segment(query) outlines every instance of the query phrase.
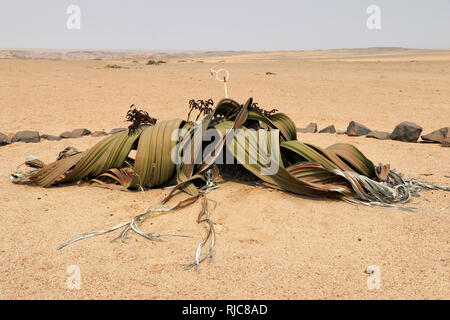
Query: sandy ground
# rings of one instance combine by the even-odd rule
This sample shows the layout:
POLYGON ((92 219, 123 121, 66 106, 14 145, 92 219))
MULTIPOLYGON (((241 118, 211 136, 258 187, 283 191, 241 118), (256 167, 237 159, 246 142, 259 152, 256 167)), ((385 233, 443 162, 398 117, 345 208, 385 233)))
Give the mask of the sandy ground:
MULTIPOLYGON (((73 145, 82 150, 89 148, 102 138, 85 137, 80 139, 33 144, 17 143, 0 148, 0 235, 0 298, 87 299, 108 298, 157 299, 247 299, 395 299, 450 298, 449 192, 425 192, 426 199, 414 199, 414 205, 424 206, 417 212, 411 212, 353 206, 339 201, 310 199, 250 184, 227 181, 209 195, 219 203, 211 218, 216 222, 217 238, 214 262, 202 264, 199 273, 184 270, 182 265, 191 262, 204 230, 196 221, 200 204, 145 222, 143 229, 156 232, 188 234, 194 238, 170 238, 165 242, 151 242, 132 234, 126 243, 109 243, 117 234, 108 234, 79 242, 60 251, 55 250, 58 245, 82 233, 109 227, 126 220, 145 208, 161 200, 169 191, 159 189, 142 192, 122 192, 90 187, 68 186, 45 189, 11 184, 8 174, 30 154, 38 155, 46 162, 52 161, 63 147, 73 145), (81 290, 68 290, 66 284, 67 268, 76 264, 81 270, 81 290), (372 265, 380 266, 382 286, 377 290, 368 290, 366 268, 372 265)), ((129 105, 134 103, 159 119, 186 118, 188 100, 192 98, 212 98, 217 102, 223 95, 223 87, 209 75, 209 67, 225 67, 232 73, 228 84, 230 96, 241 102, 252 95, 262 106, 276 108, 292 117, 299 128, 316 121, 321 129, 331 123, 343 130, 351 119, 360 122, 375 130, 391 131, 397 123, 407 120, 420 124, 426 133, 450 124, 450 52, 357 52, 276 53, 189 59, 172 59, 162 66, 146 66, 143 61, 98 61, 0 60, 0 133, 31 129, 50 134, 87 126, 91 131, 126 126, 123 120, 129 105), (105 65, 115 63, 127 68, 105 69, 105 65)), ((389 163, 403 173, 437 184, 450 185, 450 149, 428 144, 412 144, 330 134, 301 134, 298 139, 322 146, 340 142, 353 143, 375 163, 389 163)))

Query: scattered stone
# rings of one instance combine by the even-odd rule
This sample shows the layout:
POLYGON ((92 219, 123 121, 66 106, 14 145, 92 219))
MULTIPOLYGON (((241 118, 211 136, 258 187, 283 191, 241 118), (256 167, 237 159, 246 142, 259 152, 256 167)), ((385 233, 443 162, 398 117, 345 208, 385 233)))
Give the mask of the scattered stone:
POLYGON ((441 147, 450 147, 450 137, 446 137, 443 141, 441 145, 441 147))
POLYGON ((266 75, 276 75, 276 73, 270 72, 266 72, 266 75))
POLYGON ((73 138, 79 138, 86 135, 88 135, 92 132, 90 130, 83 128, 79 129, 76 129, 72 131, 67 131, 60 134, 60 137, 64 139, 73 138))
POLYGON ((318 129, 317 124, 318 123, 311 123, 305 128, 297 128, 296 132, 297 131, 299 133, 316 133, 318 129))
POLYGON ((126 128, 116 128, 112 129, 109 133, 109 134, 113 134, 127 130, 126 128))
POLYGON ((66 139, 71 138, 71 133, 70 131, 66 131, 62 133, 61 132, 60 136, 62 139, 66 139))
POLYGON ((361 124, 354 121, 351 121, 348 126, 346 131, 347 135, 352 136, 362 136, 367 134, 372 131, 367 127, 361 124))
POLYGON ((315 133, 318 131, 317 123, 311 123, 305 128, 308 132, 315 133))
POLYGON ((331 126, 328 126, 319 131, 319 133, 336 133, 336 130, 334 125, 329 125, 331 126))
POLYGON ((366 138, 373 138, 381 140, 386 140, 390 139, 390 133, 381 131, 370 131, 366 136, 366 138))
POLYGON ((0 133, 0 146, 6 145, 11 143, 11 138, 6 135, 2 133, 0 133))
POLYGON ((416 142, 418 139, 422 131, 422 127, 412 122, 404 121, 396 126, 393 132, 391 133, 390 138, 393 140, 397 140, 407 142, 416 142))
POLYGON ((47 134, 43 134, 41 137, 41 138, 51 141, 58 141, 62 139, 60 136, 56 136, 47 134))
POLYGON ((40 141, 40 139, 39 132, 35 131, 19 131, 21 132, 17 132, 12 140, 12 142, 20 142, 20 141, 28 143, 36 143, 40 141))
POLYGON ((422 135, 421 138, 426 141, 428 142, 432 142, 441 143, 445 140, 445 138, 449 137, 450 127, 445 127, 438 130, 432 132, 426 135, 422 135))
POLYGON ((91 131, 85 128, 79 128, 81 129, 76 129, 72 131, 72 137, 74 138, 78 138, 83 136, 90 135, 91 133, 91 131))
POLYGON ((104 131, 96 131, 92 133, 91 136, 94 137, 98 137, 105 136, 108 134, 104 131))

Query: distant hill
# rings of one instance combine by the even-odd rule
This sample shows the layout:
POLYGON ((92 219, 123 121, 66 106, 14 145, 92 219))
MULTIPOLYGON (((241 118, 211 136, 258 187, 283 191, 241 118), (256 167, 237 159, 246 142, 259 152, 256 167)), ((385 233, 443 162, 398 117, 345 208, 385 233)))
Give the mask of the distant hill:
POLYGON ((280 58, 305 60, 352 59, 376 59, 377 57, 390 58, 425 57, 433 55, 441 56, 444 55, 448 56, 449 50, 416 49, 395 47, 374 47, 370 48, 331 49, 325 50, 306 50, 272 51, 259 52, 251 51, 234 51, 230 50, 224 51, 190 51, 174 50, 170 51, 144 50, 70 50, 48 49, 0 49, 0 59, 37 59, 60 60, 121 60, 158 58, 162 59, 181 58, 197 58, 234 57, 240 56, 241 57, 260 59, 276 59, 280 58))
POLYGON ((78 60, 121 59, 142 59, 150 57, 164 58, 199 57, 205 57, 226 56, 249 53, 249 51, 158 51, 136 50, 68 50, 46 49, 0 49, 0 59, 40 59, 63 60, 78 60))

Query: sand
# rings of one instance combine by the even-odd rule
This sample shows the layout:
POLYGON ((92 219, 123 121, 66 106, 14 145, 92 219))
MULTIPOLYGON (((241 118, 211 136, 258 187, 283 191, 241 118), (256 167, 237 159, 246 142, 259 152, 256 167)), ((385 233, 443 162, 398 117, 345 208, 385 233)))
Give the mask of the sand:
MULTIPOLYGON (((70 144, 84 151, 103 138, 87 137, 72 140, 45 141, 35 144, 18 143, 0 147, 0 235, 0 298, 7 299, 280 299, 450 299, 449 192, 425 192, 426 199, 415 198, 413 204, 423 206, 417 213, 377 208, 357 207, 340 201, 310 199, 248 183, 226 182, 208 196, 219 203, 212 216, 217 232, 214 262, 201 264, 200 273, 182 267, 193 260, 196 246, 204 234, 204 227, 195 224, 200 204, 145 222, 143 229, 154 232, 188 234, 193 238, 167 238, 166 242, 152 242, 132 234, 125 243, 110 243, 117 233, 87 239, 57 251, 58 245, 82 233, 109 227, 126 220, 163 198, 170 191, 158 189, 141 192, 121 192, 92 187, 68 186, 45 189, 37 187, 11 184, 8 174, 31 153, 47 162, 54 160, 59 151, 70 144), (382 284, 378 290, 368 290, 365 270, 372 265, 380 266, 382 284), (66 284, 67 266, 78 265, 81 272, 81 289, 69 290, 66 284)), ((401 121, 408 120, 421 125, 426 133, 450 125, 450 51, 392 50, 374 49, 309 52, 250 53, 235 55, 179 58, 170 57, 166 65, 146 66, 144 60, 62 60, 10 59, 0 60, 0 132, 7 133, 30 129, 44 133, 57 135, 64 131, 85 127, 93 131, 127 126, 123 119, 132 102, 158 119, 186 118, 189 99, 196 98, 219 100, 223 95, 223 87, 209 75, 209 67, 227 68, 231 74, 228 85, 230 97, 242 102, 250 96, 266 108, 276 108, 292 117, 299 128, 316 121, 320 129, 332 124, 343 130, 352 119, 375 130, 390 131, 401 121), (126 68, 106 69, 106 64, 117 64, 126 68)), ((415 144, 330 134, 299 134, 298 139, 325 147, 338 142, 352 143, 375 163, 388 163, 402 173, 436 184, 450 185, 450 149, 431 144, 415 144)))

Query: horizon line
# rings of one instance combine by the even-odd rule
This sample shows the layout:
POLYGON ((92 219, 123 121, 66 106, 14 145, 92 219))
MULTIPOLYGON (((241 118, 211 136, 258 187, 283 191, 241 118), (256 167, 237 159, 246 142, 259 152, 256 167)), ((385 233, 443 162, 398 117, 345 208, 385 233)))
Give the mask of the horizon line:
POLYGON ((424 50, 443 51, 450 50, 450 48, 423 48, 407 47, 385 46, 375 46, 373 47, 348 47, 330 48, 322 49, 318 48, 314 49, 291 49, 269 50, 259 50, 237 49, 124 49, 102 48, 60 48, 38 47, 0 47, 0 50, 42 50, 65 51, 146 51, 159 52, 163 51, 172 52, 246 52, 255 53, 278 52, 291 52, 316 51, 339 50, 349 50, 372 49, 391 49, 414 50, 424 50))

